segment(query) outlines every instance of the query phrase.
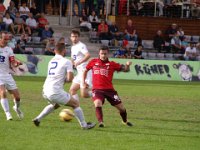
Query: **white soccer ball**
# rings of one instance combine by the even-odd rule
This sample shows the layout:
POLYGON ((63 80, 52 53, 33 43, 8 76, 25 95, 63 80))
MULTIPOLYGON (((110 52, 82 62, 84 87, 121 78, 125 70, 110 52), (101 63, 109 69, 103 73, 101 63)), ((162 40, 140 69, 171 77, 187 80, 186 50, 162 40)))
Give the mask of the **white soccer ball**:
POLYGON ((63 121, 70 121, 74 118, 74 114, 72 110, 68 109, 64 109, 60 111, 62 112, 59 113, 60 120, 63 121))

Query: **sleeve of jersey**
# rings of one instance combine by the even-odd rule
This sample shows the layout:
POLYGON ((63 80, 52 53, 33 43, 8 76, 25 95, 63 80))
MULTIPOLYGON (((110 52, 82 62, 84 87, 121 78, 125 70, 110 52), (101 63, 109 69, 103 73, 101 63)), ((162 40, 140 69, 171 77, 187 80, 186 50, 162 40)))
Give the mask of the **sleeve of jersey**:
POLYGON ((15 62, 15 57, 12 49, 10 47, 9 52, 9 61, 11 62, 15 62))
POLYGON ((81 52, 84 54, 88 53, 88 49, 87 49, 86 45, 83 44, 81 47, 81 52))
POLYGON ((71 61, 68 61, 66 62, 67 72, 73 72, 73 66, 71 61))
POLYGON ((121 64, 114 62, 112 62, 113 67, 115 71, 121 71, 121 64))
POLYGON ((88 70, 92 69, 92 67, 94 63, 93 64, 94 60, 93 60, 89 61, 89 62, 86 67, 87 71, 88 70))

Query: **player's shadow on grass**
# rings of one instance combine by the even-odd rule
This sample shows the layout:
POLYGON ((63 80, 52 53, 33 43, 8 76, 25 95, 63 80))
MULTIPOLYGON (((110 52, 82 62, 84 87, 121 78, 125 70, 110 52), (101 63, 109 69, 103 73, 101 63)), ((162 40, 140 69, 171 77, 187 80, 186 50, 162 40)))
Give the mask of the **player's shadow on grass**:
POLYGON ((177 122, 190 123, 199 124, 200 122, 199 120, 179 120, 171 119, 167 119, 153 118, 136 118, 134 119, 141 120, 148 120, 152 121, 150 120, 154 121, 158 121, 171 122, 177 122))
POLYGON ((95 131, 102 132, 110 132, 114 134, 122 134, 126 133, 124 134, 129 134, 133 136, 134 134, 137 135, 135 134, 140 135, 148 135, 153 136, 151 135, 160 136, 175 137, 184 137, 189 138, 187 137, 192 138, 200 138, 200 136, 198 135, 189 135, 173 134, 166 134, 168 133, 164 134, 163 132, 161 133, 149 133, 141 131, 142 132, 138 131, 135 131, 139 128, 134 129, 134 128, 133 126, 132 130, 128 130, 124 131, 125 130, 120 130, 109 128, 102 130, 104 129, 99 130, 99 129, 95 131))

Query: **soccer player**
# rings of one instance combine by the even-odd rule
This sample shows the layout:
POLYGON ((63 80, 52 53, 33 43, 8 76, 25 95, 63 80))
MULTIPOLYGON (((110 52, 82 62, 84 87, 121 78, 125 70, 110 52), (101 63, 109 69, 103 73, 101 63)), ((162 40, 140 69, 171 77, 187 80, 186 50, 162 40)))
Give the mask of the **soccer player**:
MULTIPOLYGON (((83 81, 85 81, 86 77, 87 74, 89 70, 92 70, 92 78, 96 80, 92 80, 93 87, 92 92, 92 96, 96 110, 96 116, 99 123, 99 127, 104 127, 102 107, 106 98, 110 104, 116 108, 119 112, 122 119, 122 123, 128 126, 132 126, 132 123, 128 122, 127 119, 127 113, 125 108, 122 103, 122 102, 114 88, 112 82, 114 72, 117 71, 129 72, 130 70, 130 65, 133 63, 129 61, 124 65, 123 64, 119 64, 113 61, 109 61, 108 56, 108 51, 109 53, 108 47, 101 47, 99 51, 99 58, 95 58, 90 61, 86 67, 86 69, 83 74, 83 81)), ((84 82, 83 86, 87 86, 87 82, 84 82)))
POLYGON ((87 87, 83 87, 83 80, 82 82, 83 76, 83 71, 84 71, 90 57, 90 54, 85 44, 80 41, 79 42, 80 32, 76 30, 72 30, 71 34, 71 38, 70 36, 72 43, 71 52, 71 56, 72 62, 74 66, 77 70, 77 74, 74 78, 72 84, 70 88, 70 93, 74 99, 79 101, 79 97, 77 93, 77 92, 80 88, 80 91, 81 97, 88 98, 86 97, 91 97, 92 92, 88 90, 92 87, 91 79, 92 81, 92 75, 90 71, 88 74, 86 80, 88 86, 87 87))
POLYGON ((75 100, 74 99, 70 94, 64 91, 63 87, 66 82, 71 82, 73 78, 73 69, 71 61, 65 58, 66 52, 65 44, 63 43, 59 43, 56 45, 55 52, 55 56, 49 61, 48 66, 47 77, 43 86, 43 96, 49 103, 35 119, 33 119, 33 123, 38 127, 40 123, 42 118, 43 118, 52 112, 56 109, 61 105, 71 106, 74 110, 75 115, 80 124, 83 129, 89 129, 94 127, 96 125, 93 123, 86 123, 85 120, 83 112, 79 105, 79 102, 75 100))
POLYGON ((15 57, 11 48, 7 46, 7 44, 9 40, 9 34, 5 32, 1 32, 0 35, 0 95, 1 97, 0 101, 3 109, 6 115, 7 120, 12 120, 12 116, 9 109, 9 105, 7 97, 7 91, 13 96, 14 100, 14 104, 13 108, 19 118, 21 119, 23 118, 23 114, 19 107, 20 105, 20 95, 18 89, 14 80, 11 74, 10 75, 10 70, 12 67, 16 67, 22 64, 20 62, 16 60, 15 61, 15 57))

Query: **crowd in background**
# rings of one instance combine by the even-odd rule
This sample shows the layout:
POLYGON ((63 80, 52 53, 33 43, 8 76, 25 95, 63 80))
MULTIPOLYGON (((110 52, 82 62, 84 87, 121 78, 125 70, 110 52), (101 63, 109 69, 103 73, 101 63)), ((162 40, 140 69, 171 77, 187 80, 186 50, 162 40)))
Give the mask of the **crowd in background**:
MULTIPOLYGON (((26 0, 21 0, 21 4, 16 0, 11 0, 10 5, 7 9, 3 6, 3 2, 4 1, 0 0, 0 30, 3 31, 10 32, 10 40, 9 44, 13 49, 15 53, 32 53, 29 51, 25 51, 25 44, 31 41, 31 37, 35 36, 40 37, 40 42, 45 44, 46 48, 44 54, 49 55, 54 55, 53 49, 54 49, 56 42, 55 38, 53 36, 54 32, 45 16, 46 10, 45 6, 49 3, 51 3, 53 9, 53 15, 59 6, 59 1, 49 0, 34 0, 31 5, 31 7, 27 7, 28 1, 26 0), (17 40, 13 36, 18 36, 21 37, 17 40)), ((78 7, 77 12, 73 10, 73 15, 79 16, 80 27, 81 27, 85 30, 90 31, 91 34, 95 34, 99 39, 99 41, 107 40, 109 45, 114 46, 121 46, 113 55, 118 58, 131 58, 142 59, 142 40, 139 35, 134 25, 133 20, 129 19, 126 26, 124 31, 120 31, 118 25, 113 21, 106 21, 100 14, 104 14, 105 0, 87 0, 83 3, 79 0, 73 0, 73 5, 77 4, 78 7), (135 48, 134 54, 131 52, 131 48, 135 48)), ((184 34, 184 31, 181 26, 176 24, 173 24, 165 31, 158 30, 153 40, 153 44, 154 48, 158 52, 174 53, 178 53, 183 54, 185 60, 195 60, 195 58, 198 54, 196 47, 196 45, 199 50, 200 44, 188 41, 184 34), (192 57, 187 57, 188 53, 189 46, 192 51, 192 57)), ((150 15, 145 13, 151 13, 151 11, 143 11, 144 5, 139 0, 129 1, 130 7, 131 15, 150 15)), ((62 15, 65 16, 66 14, 67 6, 69 2, 68 0, 62 0, 62 15)), ((123 9, 124 4, 127 5, 127 1, 117 1, 119 6, 121 6, 116 8, 119 10, 115 13, 120 14, 123 9)), ((108 10, 112 15, 112 8, 114 4, 114 0, 106 3, 110 4, 108 10)), ((164 6, 163 9, 165 8, 165 5, 170 6, 166 2, 168 1, 163 1, 164 6)), ((164 11, 159 11, 159 16, 164 15, 164 11)), ((61 40, 65 41, 65 37, 62 37, 61 40)), ((175 4, 174 0, 170 1, 175 4)))

